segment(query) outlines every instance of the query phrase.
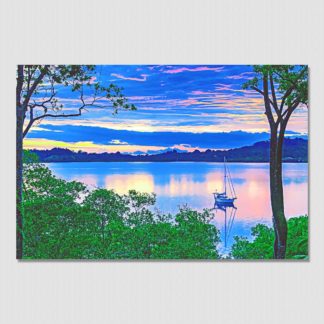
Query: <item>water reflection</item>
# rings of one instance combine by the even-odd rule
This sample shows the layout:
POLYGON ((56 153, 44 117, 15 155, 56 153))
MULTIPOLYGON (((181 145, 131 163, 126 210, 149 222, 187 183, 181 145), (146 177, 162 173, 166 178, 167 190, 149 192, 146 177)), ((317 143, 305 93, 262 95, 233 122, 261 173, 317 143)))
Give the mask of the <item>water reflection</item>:
POLYGON ((233 203, 227 204, 226 205, 215 202, 214 208, 215 210, 215 216, 217 217, 219 213, 223 214, 223 227, 221 233, 221 237, 223 244, 223 253, 227 251, 228 246, 228 242, 232 239, 231 233, 236 214, 237 210, 237 208, 233 203))
POLYGON ((105 182, 104 187, 108 189, 114 189, 120 194, 127 194, 130 189, 133 189, 142 192, 154 192, 154 179, 152 175, 143 173, 144 174, 121 174, 105 175, 105 182))

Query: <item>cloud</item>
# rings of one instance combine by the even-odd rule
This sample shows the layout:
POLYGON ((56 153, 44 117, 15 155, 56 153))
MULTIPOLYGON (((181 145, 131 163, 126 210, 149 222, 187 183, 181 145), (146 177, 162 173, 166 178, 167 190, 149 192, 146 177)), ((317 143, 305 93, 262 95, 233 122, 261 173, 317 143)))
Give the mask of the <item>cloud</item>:
MULTIPOLYGON (((97 72, 98 82, 120 82, 126 84, 123 93, 129 101, 137 107, 137 111, 131 111, 119 110, 118 115, 112 116, 111 102, 99 101, 99 105, 104 105, 108 108, 90 107, 86 109, 80 117, 68 118, 48 118, 42 121, 40 125, 43 129, 48 125, 79 125, 119 130, 128 130, 142 132, 175 132, 202 133, 206 132, 215 133, 224 131, 243 130, 255 132, 262 131, 268 131, 268 125, 264 110, 263 97, 251 90, 242 90, 242 84, 245 80, 239 78, 252 76, 250 66, 236 65, 230 66, 198 65, 154 65, 111 65, 100 67, 97 72), (111 77, 111 75, 119 76, 120 80, 115 77, 111 77), (136 80, 127 82, 121 80, 136 80)), ((64 106, 62 112, 76 112, 80 104, 80 100, 76 98, 76 94, 63 90, 59 92, 59 100, 64 106)), ((298 109, 291 118, 288 129, 300 132, 307 132, 307 111, 298 109)), ((117 135, 108 139, 104 143, 114 139, 125 140, 117 135)), ((89 91, 87 96, 91 99, 89 91)))
MULTIPOLYGON (((182 121, 178 118, 174 120, 168 120, 164 121, 160 120, 142 119, 143 120, 131 119, 114 120, 112 119, 93 120, 77 119, 43 120, 42 125, 65 126, 71 125, 78 126, 88 126, 93 128, 98 127, 105 129, 111 129, 121 131, 126 130, 124 131, 149 132, 153 133, 160 132, 171 132, 178 133, 176 132, 197 133, 211 133, 228 132, 238 130, 242 130, 256 132, 268 131, 268 126, 264 118, 264 114, 260 113, 260 121, 249 120, 248 116, 243 120, 236 116, 228 116, 225 114, 219 116, 219 119, 215 113, 214 118, 206 116, 209 124, 201 125, 197 125, 194 120, 189 125, 178 125, 182 121)), ((198 114, 198 123, 201 118, 198 114)), ((292 129, 297 129, 298 124, 292 129)))
POLYGON ((238 80, 243 79, 250 80, 254 78, 255 72, 244 72, 236 75, 232 75, 225 77, 228 79, 238 80))
POLYGON ((225 68, 223 67, 212 67, 204 66, 192 67, 188 67, 182 66, 184 67, 171 68, 163 71, 163 73, 171 74, 175 74, 185 72, 193 72, 210 71, 219 72, 223 70, 225 68))
POLYGON ((115 73, 111 73, 111 76, 124 80, 129 80, 134 81, 145 82, 147 80, 148 74, 140 74, 141 78, 133 77, 127 77, 120 74, 115 73))
POLYGON ((111 139, 113 140, 109 141, 109 144, 118 145, 128 145, 128 143, 124 141, 122 141, 118 139, 111 139))
POLYGON ((211 91, 207 91, 195 90, 190 93, 193 95, 212 95, 215 94, 211 91))
MULTIPOLYGON (((171 147, 177 146, 182 149, 188 149, 197 147, 208 148, 228 148, 246 145, 250 145, 258 141, 264 140, 269 138, 269 133, 265 132, 260 133, 255 133, 239 131, 233 132, 220 132, 216 133, 210 132, 203 132, 199 133, 187 132, 158 131, 154 132, 140 132, 132 130, 118 130, 99 127, 60 125, 53 126, 48 125, 47 128, 54 131, 52 132, 35 131, 27 135, 27 139, 40 140, 44 139, 62 142, 78 143, 80 142, 87 143, 91 142, 96 145, 100 145, 109 146, 114 148, 124 146, 148 146, 171 147), (61 130, 58 133, 53 130, 61 130)), ((233 117, 229 116, 223 123, 230 126, 233 117)), ((204 129, 205 125, 200 125, 199 128, 204 129)), ((184 122, 184 127, 175 127, 180 128, 187 127, 184 122)), ((257 123, 257 120, 252 123, 257 123)))
POLYGON ((96 77, 97 76, 92 76, 91 75, 90 80, 87 81, 87 83, 92 84, 96 83, 98 81, 96 77))
POLYGON ((65 148, 69 149, 73 151, 77 151, 81 150, 90 153, 116 152, 127 153, 133 153, 139 151, 146 152, 152 150, 156 151, 165 149, 166 147, 150 145, 108 145, 96 144, 91 141, 67 142, 64 141, 50 140, 43 138, 37 139, 29 138, 24 140, 24 149, 38 149, 42 150, 56 148, 65 148))
MULTIPOLYGON (((46 132, 52 132, 61 133, 64 131, 62 130, 54 130, 48 129, 44 127, 35 126, 31 128, 29 132, 35 132, 39 131, 46 132)), ((26 127, 27 122, 26 120, 24 127, 26 127)))

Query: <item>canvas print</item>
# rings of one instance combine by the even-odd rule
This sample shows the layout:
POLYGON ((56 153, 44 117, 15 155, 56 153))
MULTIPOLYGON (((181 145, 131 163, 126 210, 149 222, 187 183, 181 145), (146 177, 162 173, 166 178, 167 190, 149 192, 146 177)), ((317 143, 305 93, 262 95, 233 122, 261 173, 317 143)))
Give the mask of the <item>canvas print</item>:
POLYGON ((304 65, 18 65, 16 73, 17 217, 17 259, 143 260, 252 260, 265 259, 308 260, 308 67, 304 65))

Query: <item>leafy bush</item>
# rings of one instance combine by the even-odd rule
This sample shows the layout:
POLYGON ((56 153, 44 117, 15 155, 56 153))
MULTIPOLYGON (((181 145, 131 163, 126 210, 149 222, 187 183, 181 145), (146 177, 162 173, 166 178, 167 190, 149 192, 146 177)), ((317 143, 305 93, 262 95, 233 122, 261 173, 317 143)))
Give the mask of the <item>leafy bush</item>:
POLYGON ((89 192, 84 184, 73 181, 68 182, 54 176, 46 166, 35 162, 34 158, 29 156, 25 158, 24 169, 24 176, 23 212, 24 224, 23 230, 24 244, 24 258, 35 259, 182 259, 211 259, 219 258, 216 247, 220 240, 218 230, 209 223, 212 216, 208 210, 201 212, 194 211, 187 207, 181 208, 177 214, 173 217, 152 211, 156 199, 155 194, 141 193, 132 190, 126 195, 119 195, 112 190, 98 189, 89 192))
MULTIPOLYGON (((89 191, 84 184, 74 181, 66 181, 55 177, 45 165, 37 163, 37 157, 30 153, 24 151, 24 169, 23 216, 24 258, 37 259, 217 259, 221 257, 215 248, 220 241, 219 231, 209 222, 213 216, 207 209, 200 213, 184 205, 175 215, 164 214, 153 210, 156 200, 156 194, 140 193, 131 189, 127 195, 119 195, 112 190, 100 189, 89 191)), ((259 224, 252 228, 253 242, 244 237, 235 237, 230 257, 236 259, 273 259, 273 251, 274 233, 272 228, 259 224)), ((290 259, 303 259, 308 257, 308 216, 302 216, 288 220, 288 237, 286 257, 290 259)))
MULTIPOLYGON (((263 224, 259 224, 252 228, 252 235, 254 239, 250 242, 246 237, 234 237, 235 242, 232 247, 231 256, 236 259, 272 259, 273 257, 274 230, 263 224)), ((287 242, 286 259, 308 259, 308 216, 300 216, 288 220, 288 233, 287 242)))

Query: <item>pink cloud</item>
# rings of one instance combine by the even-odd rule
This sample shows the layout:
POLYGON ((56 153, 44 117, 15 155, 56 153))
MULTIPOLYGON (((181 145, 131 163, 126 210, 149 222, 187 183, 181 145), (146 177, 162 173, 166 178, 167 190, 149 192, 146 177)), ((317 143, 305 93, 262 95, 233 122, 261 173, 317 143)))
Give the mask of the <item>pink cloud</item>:
POLYGON ((128 80, 143 82, 145 82, 147 79, 148 75, 146 74, 141 74, 141 78, 131 77, 127 77, 120 74, 112 73, 111 76, 119 78, 119 79, 128 80))
POLYGON ((91 84, 95 84, 93 83, 97 82, 97 80, 96 76, 92 76, 88 82, 91 84))
POLYGON ((143 102, 151 100, 158 98, 161 98, 161 96, 129 96, 129 98, 128 96, 129 100, 136 101, 134 100, 139 101, 145 101, 143 102))
POLYGON ((191 94, 194 95, 213 95, 213 93, 211 92, 202 91, 198 90, 194 90, 196 91, 192 91, 191 94))
POLYGON ((254 72, 245 72, 237 75, 235 75, 227 76, 227 79, 239 80, 240 79, 246 79, 248 80, 253 79, 253 76, 249 76, 255 74, 254 72))
POLYGON ((182 67, 174 69, 169 69, 164 71, 163 73, 172 74, 181 73, 186 71, 189 72, 194 72, 207 71, 211 71, 218 72, 222 71, 224 67, 211 67, 203 66, 200 66, 191 68, 186 67, 182 67))

